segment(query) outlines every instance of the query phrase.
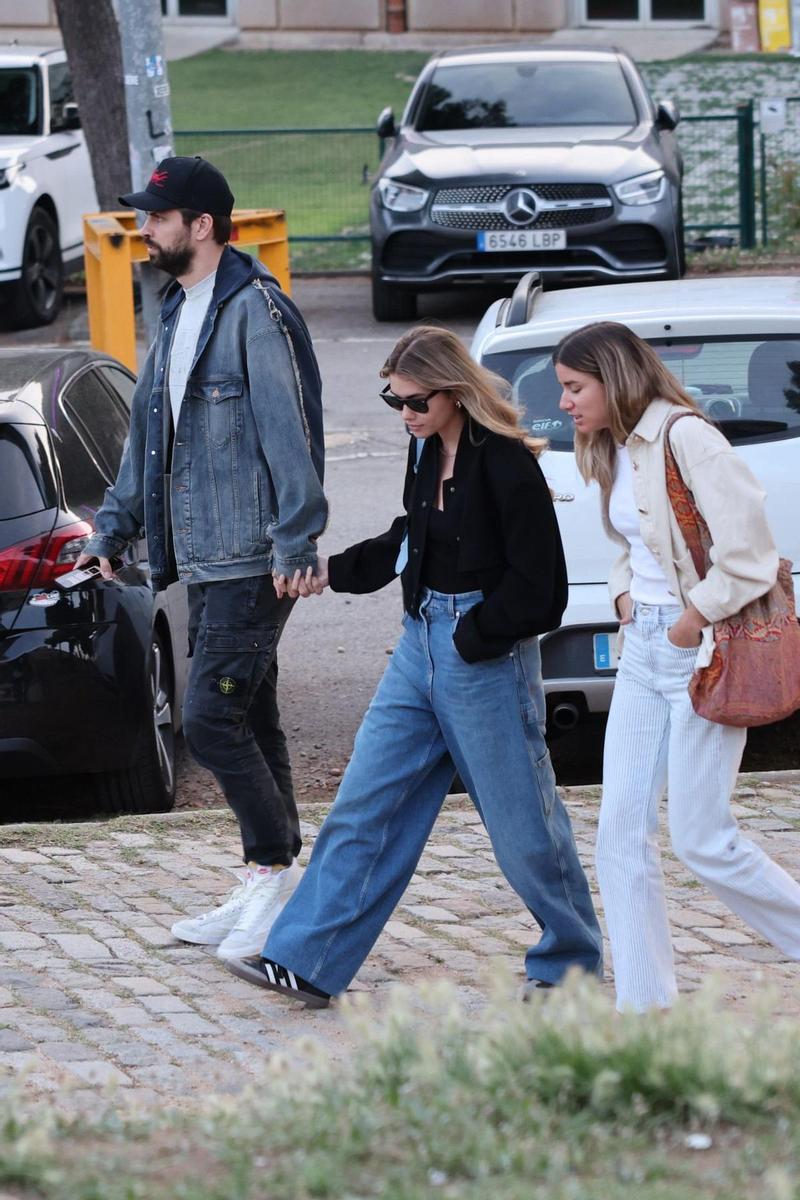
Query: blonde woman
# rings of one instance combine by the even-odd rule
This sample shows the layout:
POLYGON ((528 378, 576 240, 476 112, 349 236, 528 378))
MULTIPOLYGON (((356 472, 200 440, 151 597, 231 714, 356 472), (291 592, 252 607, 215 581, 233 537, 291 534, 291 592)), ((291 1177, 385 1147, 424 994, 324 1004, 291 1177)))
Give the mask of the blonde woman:
POLYGON ((401 337, 380 373, 388 381, 379 396, 405 424, 411 436, 404 492, 404 512, 386 532, 319 563, 317 578, 276 580, 277 589, 307 595, 329 584, 337 592, 376 591, 401 573, 404 605, 403 632, 356 738, 353 756, 297 891, 273 927, 262 956, 227 963, 234 974, 317 1007, 347 989, 410 881, 457 767, 484 821, 500 867, 543 931, 526 955, 527 989, 557 984, 571 965, 600 973, 602 941, 568 816, 557 794, 544 734, 545 709, 537 634, 557 627, 567 598, 565 563, 550 494, 535 457, 544 444, 525 435, 516 411, 501 395, 503 383, 473 362, 457 337, 446 330, 421 326, 401 337))
POLYGON ((774 585, 779 559, 765 518, 763 490, 721 433, 707 421, 652 348, 623 325, 607 322, 587 326, 565 337, 554 352, 555 370, 563 390, 559 407, 574 419, 577 463, 585 480, 599 483, 607 532, 624 548, 610 575, 610 593, 624 632, 624 644, 607 725, 596 864, 610 938, 619 1008, 639 1010, 672 1005, 677 989, 657 839, 659 799, 667 786, 670 836, 675 853, 722 902, 789 956, 800 960, 800 885, 739 832, 728 803, 746 740, 746 730, 709 722, 694 712, 687 689, 694 668, 710 662, 714 622, 733 614, 774 585), (666 436, 678 466, 712 534, 712 565, 703 581, 698 576, 669 502, 665 471, 666 436), (673 415, 690 413, 669 427, 673 415))

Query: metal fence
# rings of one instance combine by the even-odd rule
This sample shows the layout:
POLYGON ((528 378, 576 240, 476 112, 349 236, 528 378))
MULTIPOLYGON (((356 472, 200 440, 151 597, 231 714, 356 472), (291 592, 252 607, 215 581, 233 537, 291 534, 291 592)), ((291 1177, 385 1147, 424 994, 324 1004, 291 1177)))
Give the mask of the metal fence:
MULTIPOLYGON (((369 191, 384 149, 372 127, 312 129, 188 130, 174 133, 179 153, 203 155, 220 167, 229 179, 239 207, 280 207, 287 211, 293 270, 359 269, 369 265, 368 210, 369 191)), ((800 96, 787 101, 785 129, 767 134, 759 129, 757 108, 752 100, 738 106, 735 112, 683 117, 677 133, 685 162, 684 215, 687 242, 712 234, 730 237, 733 243, 748 248, 796 235, 800 227, 800 96)))
POLYGON ((800 96, 788 98, 785 103, 786 120, 783 128, 775 132, 759 131, 757 152, 758 156, 758 176, 757 185, 759 216, 759 239, 763 245, 799 238, 800 232, 800 96))
POLYGON ((743 105, 734 113, 683 117, 679 127, 679 142, 684 160, 683 207, 686 241, 691 244, 693 235, 715 233, 727 234, 746 245, 752 245, 755 219, 752 209, 752 199, 754 195, 752 164, 749 173, 746 166, 753 162, 753 122, 752 105, 743 105))
POLYGON ((765 247, 797 236, 800 232, 800 96, 785 100, 786 119, 782 129, 767 133, 760 123, 759 111, 752 100, 740 105, 734 113, 684 117, 679 127, 679 138, 685 162, 684 187, 684 212, 687 234, 729 233, 734 241, 744 248, 765 247))
POLYGON ((201 154, 220 168, 229 180, 238 207, 274 207, 286 209, 293 269, 358 268, 369 263, 368 202, 370 185, 380 160, 380 145, 373 126, 352 128, 294 129, 208 130, 175 131, 176 150, 182 154, 201 154))

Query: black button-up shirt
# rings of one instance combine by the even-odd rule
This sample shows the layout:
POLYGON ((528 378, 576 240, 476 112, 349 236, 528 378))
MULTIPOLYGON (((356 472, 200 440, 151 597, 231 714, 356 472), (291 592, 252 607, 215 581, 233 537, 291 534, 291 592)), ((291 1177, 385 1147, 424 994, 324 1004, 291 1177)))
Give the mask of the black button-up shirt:
MULTIPOLYGON (((489 431, 469 419, 462 432, 450 484, 459 494, 457 570, 478 582, 485 599, 460 618, 454 638, 458 651, 468 663, 493 658, 509 652, 517 641, 557 628, 567 602, 567 576, 563 550, 550 492, 537 461, 521 442, 489 431)), ((330 584, 334 591, 362 593, 378 590, 396 577, 395 563, 402 540, 408 530, 409 555, 401 576, 405 609, 413 616, 418 615, 430 514, 438 486, 438 437, 426 442, 417 465, 414 439, 409 450, 404 492, 405 516, 399 516, 385 533, 357 544, 329 559, 330 584)))

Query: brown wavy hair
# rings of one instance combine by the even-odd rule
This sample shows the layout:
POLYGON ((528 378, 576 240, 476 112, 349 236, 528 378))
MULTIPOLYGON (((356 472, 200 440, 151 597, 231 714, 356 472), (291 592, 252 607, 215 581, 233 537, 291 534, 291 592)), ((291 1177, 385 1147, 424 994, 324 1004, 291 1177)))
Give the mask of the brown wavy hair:
MULTIPOLYGON (((421 325, 410 330, 399 339, 380 371, 381 377, 386 378, 391 374, 401 375, 418 384, 423 390, 447 392, 462 405, 467 414, 479 425, 499 435, 521 442, 536 457, 547 448, 548 440, 531 436, 520 424, 521 413, 508 399, 509 385, 503 378, 489 371, 473 360, 459 338, 449 330, 435 326, 421 325)), ((474 441, 473 430, 470 426, 470 436, 474 441)))
POLYGON ((606 495, 613 485, 617 446, 623 444, 651 402, 658 397, 687 409, 706 419, 694 400, 681 386, 649 344, 621 323, 606 321, 585 325, 562 338, 553 352, 553 363, 590 375, 599 380, 605 389, 609 416, 609 428, 585 434, 575 429, 574 441, 577 465, 585 482, 596 481, 606 495))

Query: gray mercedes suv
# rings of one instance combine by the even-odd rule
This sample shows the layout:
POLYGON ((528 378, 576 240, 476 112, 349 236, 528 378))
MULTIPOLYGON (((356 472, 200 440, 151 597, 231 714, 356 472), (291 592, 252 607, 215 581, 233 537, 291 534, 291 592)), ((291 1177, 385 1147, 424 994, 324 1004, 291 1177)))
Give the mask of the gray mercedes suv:
POLYGON ((416 81, 398 129, 391 109, 384 109, 378 120, 378 135, 389 141, 371 197, 373 309, 376 320, 412 320, 418 292, 476 284, 505 288, 533 268, 548 282, 568 284, 679 278, 684 269, 681 199, 682 159, 673 133, 680 116, 671 101, 654 102, 630 57, 615 49, 583 49, 517 44, 440 52, 429 61, 416 81))

